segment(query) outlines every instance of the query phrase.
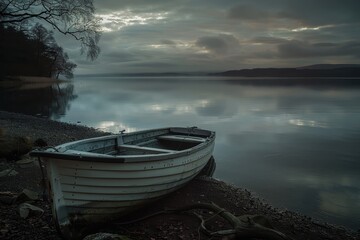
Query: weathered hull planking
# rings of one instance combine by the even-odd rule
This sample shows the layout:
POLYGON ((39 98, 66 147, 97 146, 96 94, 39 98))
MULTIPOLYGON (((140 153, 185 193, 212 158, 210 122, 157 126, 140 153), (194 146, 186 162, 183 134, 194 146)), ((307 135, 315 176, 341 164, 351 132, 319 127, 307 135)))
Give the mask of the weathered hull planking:
POLYGON ((178 189, 195 177, 204 167, 211 157, 214 148, 215 132, 194 128, 165 128, 159 129, 130 133, 83 140, 65 144, 43 151, 33 151, 31 155, 40 157, 45 164, 50 187, 52 200, 53 210, 59 229, 65 237, 72 238, 76 236, 73 230, 75 225, 84 225, 105 222, 125 215, 142 205, 146 204, 160 198, 169 193, 178 189))

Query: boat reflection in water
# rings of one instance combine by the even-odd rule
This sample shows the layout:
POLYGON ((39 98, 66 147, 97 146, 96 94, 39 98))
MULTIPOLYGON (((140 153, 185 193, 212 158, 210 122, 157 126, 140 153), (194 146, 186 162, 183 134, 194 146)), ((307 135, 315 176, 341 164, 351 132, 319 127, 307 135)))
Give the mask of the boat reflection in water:
POLYGON ((203 169, 199 174, 199 176, 206 176, 211 177, 213 176, 216 169, 216 162, 214 157, 212 155, 211 157, 206 165, 203 169))

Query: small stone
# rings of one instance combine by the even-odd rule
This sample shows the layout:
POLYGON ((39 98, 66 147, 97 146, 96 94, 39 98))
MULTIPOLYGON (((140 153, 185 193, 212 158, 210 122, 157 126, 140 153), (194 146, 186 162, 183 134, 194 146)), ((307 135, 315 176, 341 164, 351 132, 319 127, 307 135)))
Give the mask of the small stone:
POLYGON ((21 218, 25 219, 30 215, 42 215, 44 212, 44 210, 40 208, 35 206, 28 203, 23 203, 19 205, 18 210, 21 218))
POLYGON ((15 176, 19 173, 15 170, 11 169, 7 169, 0 172, 0 177, 11 176, 15 176))
POLYGON ((36 192, 32 191, 28 189, 25 189, 17 196, 16 201, 18 203, 22 203, 28 201, 34 201, 39 199, 39 194, 36 192))
POLYGON ((31 163, 35 160, 31 158, 25 158, 17 161, 15 162, 20 165, 21 164, 26 164, 31 163))
POLYGON ((16 161, 16 164, 18 164, 20 168, 29 168, 33 166, 34 159, 29 157, 25 157, 27 158, 24 158, 20 160, 16 161))

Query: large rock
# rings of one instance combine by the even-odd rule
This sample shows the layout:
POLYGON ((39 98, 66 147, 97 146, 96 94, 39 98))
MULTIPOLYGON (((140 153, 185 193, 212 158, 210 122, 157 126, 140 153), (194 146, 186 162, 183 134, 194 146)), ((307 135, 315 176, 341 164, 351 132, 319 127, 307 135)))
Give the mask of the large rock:
POLYGON ((92 234, 85 237, 83 240, 132 240, 126 236, 122 235, 115 234, 109 233, 95 233, 97 234, 92 234))
POLYGON ((9 160, 16 160, 20 158, 20 156, 25 154, 32 150, 32 143, 29 138, 25 137, 13 137, 5 135, 0 135, 0 158, 5 158, 9 160))

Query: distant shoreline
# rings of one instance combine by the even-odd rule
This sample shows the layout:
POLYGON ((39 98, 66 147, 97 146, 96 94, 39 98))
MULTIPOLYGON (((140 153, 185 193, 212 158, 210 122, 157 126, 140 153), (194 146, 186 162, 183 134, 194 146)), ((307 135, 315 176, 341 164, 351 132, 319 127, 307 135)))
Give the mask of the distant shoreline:
POLYGON ((360 77, 254 77, 232 76, 206 75, 198 76, 200 75, 193 76, 189 75, 179 76, 181 75, 173 76, 166 76, 162 75, 157 76, 151 75, 152 76, 141 75, 137 76, 111 75, 92 75, 94 76, 86 75, 79 75, 74 78, 102 78, 106 79, 110 78, 115 80, 124 81, 143 81, 145 82, 154 80, 157 81, 169 81, 167 82, 176 81, 196 81, 209 82, 216 81, 225 82, 228 84, 234 84, 254 86, 283 86, 326 87, 334 87, 332 86, 341 87, 360 87, 360 77))
POLYGON ((210 76, 219 77, 229 77, 270 78, 341 78, 360 78, 360 64, 317 64, 313 65, 299 67, 281 68, 258 68, 234 70, 231 70, 219 72, 207 72, 201 71, 195 72, 148 72, 126 73, 117 72, 113 73, 78 74, 79 77, 212 77, 210 76))
POLYGON ((64 80, 47 77, 33 76, 8 76, 3 78, 2 82, 12 82, 31 83, 47 83, 68 82, 68 80, 64 80))
POLYGON ((1 78, 0 79, 0 88, 6 88, 27 89, 33 89, 49 87, 55 84, 59 84, 69 82, 71 81, 65 80, 64 80, 46 77, 30 76, 9 76, 1 78))

